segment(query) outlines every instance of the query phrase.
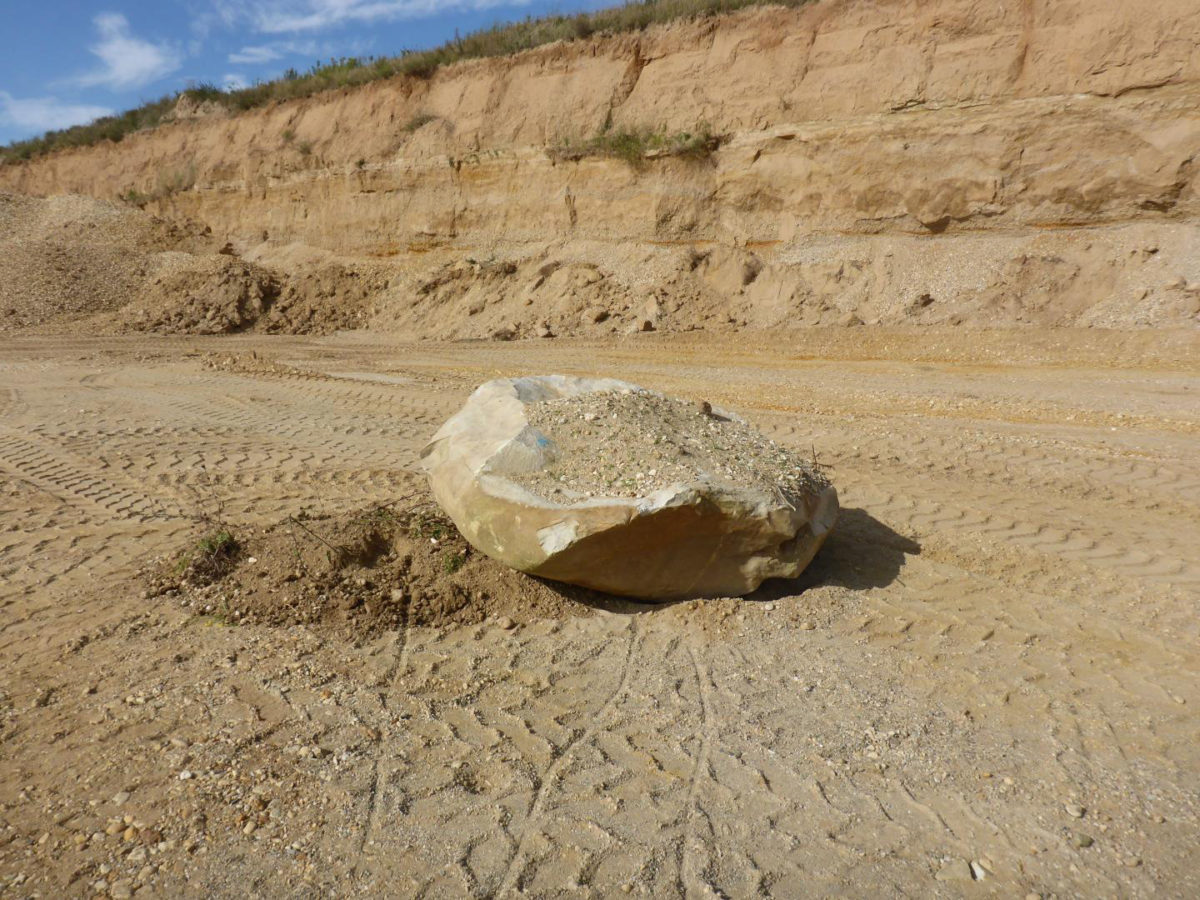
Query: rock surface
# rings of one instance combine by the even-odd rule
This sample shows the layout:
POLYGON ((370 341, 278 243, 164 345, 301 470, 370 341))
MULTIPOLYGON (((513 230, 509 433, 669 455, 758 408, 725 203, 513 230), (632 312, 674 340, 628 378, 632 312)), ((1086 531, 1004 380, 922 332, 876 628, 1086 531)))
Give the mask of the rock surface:
MULTIPOLYGON (((422 454, 434 496, 467 539, 482 552, 527 573, 618 594, 653 599, 741 595, 754 590, 765 578, 797 576, 815 555, 837 519, 837 492, 820 473, 795 460, 804 473, 784 489, 768 489, 760 482, 735 483, 717 473, 655 487, 641 496, 611 496, 595 492, 552 500, 526 486, 540 484, 535 476, 558 464, 561 450, 546 432, 529 423, 532 405, 608 394, 666 403, 676 402, 618 380, 541 376, 492 380, 476 390, 463 408, 440 428, 422 454)), ((720 410, 694 413, 707 421, 730 423, 726 441, 746 436, 748 425, 720 410)), ((623 448, 603 444, 604 421, 587 414, 598 429, 595 458, 619 458, 623 448)))

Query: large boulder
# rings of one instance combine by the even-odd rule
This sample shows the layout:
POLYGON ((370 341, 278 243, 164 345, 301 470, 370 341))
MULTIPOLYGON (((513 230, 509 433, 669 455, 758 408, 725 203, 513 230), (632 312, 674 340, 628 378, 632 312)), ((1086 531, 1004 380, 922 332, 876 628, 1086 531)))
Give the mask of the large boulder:
POLYGON ((768 578, 797 576, 814 556, 835 523, 838 511, 837 492, 816 468, 768 440, 736 416, 705 404, 674 400, 617 380, 543 376, 492 380, 478 388, 460 411, 441 427, 421 454, 435 498, 467 539, 480 551, 526 573, 626 596, 657 599, 744 595, 768 578))

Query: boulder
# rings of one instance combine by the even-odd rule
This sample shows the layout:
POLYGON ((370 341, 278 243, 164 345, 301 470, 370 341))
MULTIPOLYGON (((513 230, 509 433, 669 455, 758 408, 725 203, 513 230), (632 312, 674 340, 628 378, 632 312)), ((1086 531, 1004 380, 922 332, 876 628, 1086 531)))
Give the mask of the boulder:
POLYGON ((498 379, 483 384, 438 431, 421 454, 434 497, 471 544, 485 554, 529 574, 627 596, 654 599, 744 595, 768 578, 797 576, 809 563, 835 524, 838 511, 837 493, 819 471, 757 433, 736 416, 707 404, 674 400, 620 381, 553 376, 498 379), (672 462, 637 472, 619 470, 646 462, 637 447, 672 462), (572 436, 574 458, 564 459, 565 450, 554 435, 572 436), (728 463, 704 451, 702 445, 730 451, 728 463), (638 414, 636 423, 623 422, 618 416, 632 407, 638 414), (707 442, 677 443, 694 432, 707 442))

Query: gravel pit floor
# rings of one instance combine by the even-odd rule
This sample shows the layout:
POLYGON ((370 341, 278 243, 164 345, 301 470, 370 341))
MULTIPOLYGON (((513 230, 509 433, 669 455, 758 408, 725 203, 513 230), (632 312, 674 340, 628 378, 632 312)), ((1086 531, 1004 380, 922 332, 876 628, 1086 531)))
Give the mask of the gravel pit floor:
MULTIPOLYGON (((1195 848, 1200 841, 1200 478, 1200 348, 1193 332, 863 330, 742 336, 652 336, 624 341, 398 346, 392 337, 6 340, 0 347, 0 888, 3 896, 488 896, 906 895, 1198 897, 1195 848), (534 371, 621 378, 675 396, 737 410, 773 441, 807 458, 814 444, 844 502, 839 526, 800 581, 769 584, 748 600, 641 606, 570 596, 545 611, 510 597, 472 621, 399 605, 400 625, 295 615, 236 624, 181 595, 153 595, 138 573, 194 547, 204 514, 231 524, 249 552, 227 582, 280 609, 305 580, 284 581, 293 517, 336 546, 350 543, 365 513, 419 491, 418 450, 481 381, 534 371), (212 350, 237 362, 213 366, 212 350)), ((353 600, 358 578, 404 589, 400 572, 366 554, 343 568, 353 600)), ((419 565, 439 598, 472 564, 450 574, 428 534, 419 565)), ((306 535, 301 554, 321 579, 320 542, 306 535)))

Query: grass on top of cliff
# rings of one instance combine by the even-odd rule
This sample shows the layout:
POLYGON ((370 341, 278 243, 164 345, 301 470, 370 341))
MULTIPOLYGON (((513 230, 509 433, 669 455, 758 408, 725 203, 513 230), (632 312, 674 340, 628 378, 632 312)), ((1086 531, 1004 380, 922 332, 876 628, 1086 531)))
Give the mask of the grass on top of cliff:
POLYGON ((465 60, 505 56, 559 41, 585 39, 593 35, 639 31, 656 24, 727 13, 754 6, 800 7, 811 0, 634 0, 621 6, 573 15, 554 15, 492 26, 427 50, 405 51, 394 57, 343 58, 315 65, 305 73, 289 68, 281 78, 226 92, 213 84, 201 83, 125 112, 0 147, 0 165, 33 159, 61 149, 90 146, 106 141, 119 142, 129 134, 153 128, 169 120, 181 96, 194 101, 215 103, 234 113, 281 101, 305 97, 328 90, 352 87, 395 76, 428 78, 441 67, 465 60))

